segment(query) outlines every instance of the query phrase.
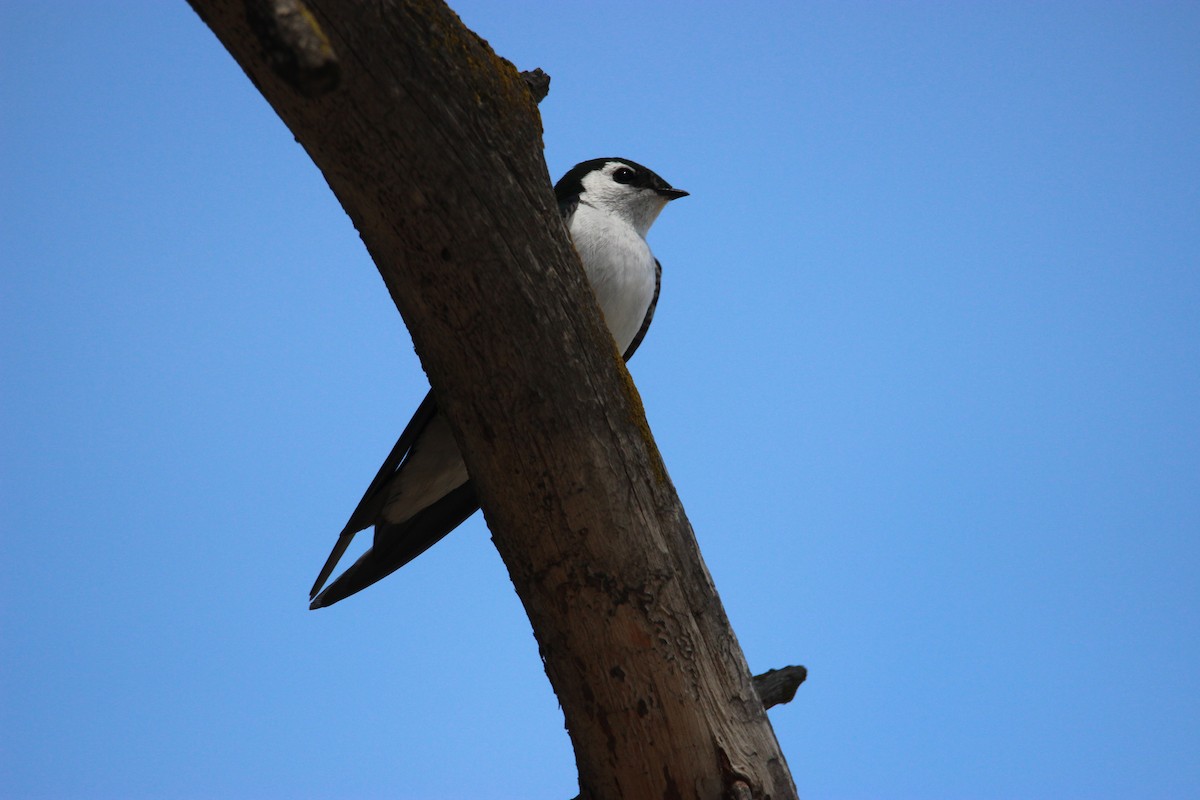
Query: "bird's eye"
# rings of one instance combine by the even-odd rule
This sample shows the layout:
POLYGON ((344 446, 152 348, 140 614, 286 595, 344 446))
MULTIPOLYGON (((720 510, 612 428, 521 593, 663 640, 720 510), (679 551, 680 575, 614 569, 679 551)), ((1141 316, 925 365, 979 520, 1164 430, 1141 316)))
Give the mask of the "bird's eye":
POLYGON ((614 171, 612 178, 617 182, 624 184, 631 184, 636 176, 635 171, 627 167, 621 167, 614 171))

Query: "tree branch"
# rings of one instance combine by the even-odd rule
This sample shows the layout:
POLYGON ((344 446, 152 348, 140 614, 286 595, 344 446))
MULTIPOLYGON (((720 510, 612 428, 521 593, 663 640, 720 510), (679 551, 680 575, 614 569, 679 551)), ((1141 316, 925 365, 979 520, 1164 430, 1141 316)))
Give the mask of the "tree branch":
POLYGON ((769 709, 774 706, 791 702, 798 688, 807 679, 807 669, 802 666, 790 666, 782 668, 770 670, 753 678, 755 688, 765 708, 769 709))
POLYGON ((247 19, 263 50, 264 57, 275 72, 294 88, 309 97, 315 97, 335 89, 340 81, 340 65, 330 43, 311 12, 300 0, 245 0, 247 19))
POLYGON ((545 73, 542 69, 538 68, 533 70, 522 72, 521 76, 529 88, 532 95, 538 104, 548 95, 551 80, 549 75, 545 73))
MULTIPOLYGON (((338 67, 336 84, 294 79, 269 46, 284 34, 264 34, 247 17, 259 0, 189 0, 313 158, 359 231, 407 325, 443 412, 451 423, 477 489, 492 535, 530 619, 575 747, 583 798, 720 797, 740 792, 780 800, 796 796, 790 775, 677 496, 647 427, 641 403, 603 322, 557 211, 542 155, 537 90, 436 0, 316 0, 288 3, 338 67)), ((305 35, 283 50, 312 51, 305 35)))

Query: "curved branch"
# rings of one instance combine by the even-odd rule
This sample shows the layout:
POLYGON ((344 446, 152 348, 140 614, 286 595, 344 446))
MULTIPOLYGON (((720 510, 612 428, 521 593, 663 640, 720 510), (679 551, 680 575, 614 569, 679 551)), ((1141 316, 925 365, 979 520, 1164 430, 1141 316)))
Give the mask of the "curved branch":
POLYGON ((302 25, 320 32, 339 66, 337 86, 313 93, 280 69, 247 19, 247 0, 190 0, 309 153, 360 233, 408 327, 441 407, 453 427, 501 555, 528 614, 576 751, 583 797, 719 797, 738 791, 779 800, 796 796, 789 773, 688 523, 646 424, 639 398, 605 327, 557 211, 543 157, 537 90, 436 0, 308 0, 302 25))

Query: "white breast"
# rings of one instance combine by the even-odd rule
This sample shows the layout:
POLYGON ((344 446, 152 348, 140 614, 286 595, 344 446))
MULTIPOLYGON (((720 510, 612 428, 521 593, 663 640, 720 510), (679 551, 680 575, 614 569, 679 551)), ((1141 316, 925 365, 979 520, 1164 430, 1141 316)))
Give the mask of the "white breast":
POLYGON ((606 321, 620 352, 624 353, 640 330, 655 292, 656 270, 654 258, 646 242, 628 222, 611 214, 601 212, 581 202, 572 217, 570 227, 571 235, 606 321))

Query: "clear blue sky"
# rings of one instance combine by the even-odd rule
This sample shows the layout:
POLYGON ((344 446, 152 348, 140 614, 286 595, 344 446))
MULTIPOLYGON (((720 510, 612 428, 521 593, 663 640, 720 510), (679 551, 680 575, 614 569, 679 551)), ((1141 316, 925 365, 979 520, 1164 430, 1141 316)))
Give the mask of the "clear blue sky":
MULTIPOLYGON (((811 681, 771 717, 802 794, 810 798, 1181 798, 1200 787, 1200 133, 1200 7, 1193 3, 799 4, 489 3, 455 3, 466 22, 513 62, 554 76, 544 112, 547 163, 555 176, 589 156, 625 154, 694 193, 662 215, 650 238, 666 270, 656 323, 631 367, 659 444, 753 669, 806 663, 811 681)), ((0 605, 0 795, 17 798, 571 797, 577 789, 570 745, 525 617, 479 517, 387 582, 328 611, 307 612, 306 591, 345 519, 427 386, 405 330, 355 232, 300 147, 184 1, 132 3, 5 3, 0 9, 2 492, 4 603, 0 605)))

